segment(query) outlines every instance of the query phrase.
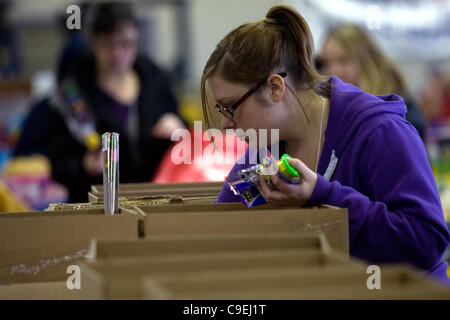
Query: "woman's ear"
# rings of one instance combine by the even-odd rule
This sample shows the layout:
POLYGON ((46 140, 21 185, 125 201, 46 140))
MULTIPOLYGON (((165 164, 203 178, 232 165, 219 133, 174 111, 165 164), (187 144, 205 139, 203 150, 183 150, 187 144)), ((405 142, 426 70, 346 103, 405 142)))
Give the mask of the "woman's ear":
POLYGON ((277 102, 281 100, 285 92, 286 87, 285 84, 284 80, 280 75, 276 74, 273 74, 268 77, 267 82, 268 87, 270 96, 272 101, 277 102))

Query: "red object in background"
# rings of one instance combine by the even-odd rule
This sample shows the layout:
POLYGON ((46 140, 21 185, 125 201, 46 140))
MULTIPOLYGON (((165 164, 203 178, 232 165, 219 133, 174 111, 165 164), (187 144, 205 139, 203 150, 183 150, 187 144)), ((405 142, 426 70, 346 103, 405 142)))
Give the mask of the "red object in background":
POLYGON ((236 161, 243 155, 248 147, 246 143, 240 140, 234 135, 213 136, 218 150, 213 150, 213 144, 206 138, 209 137, 208 132, 197 132, 197 137, 194 133, 194 129, 190 129, 183 138, 183 140, 175 143, 165 154, 156 172, 152 182, 159 183, 192 182, 199 182, 222 181, 226 177, 236 161), (201 139, 201 153, 199 147, 196 153, 195 150, 194 138, 200 143, 201 139), (184 151, 190 150, 189 153, 184 151), (181 163, 177 164, 181 159, 181 163))
POLYGON ((448 91, 444 93, 443 98, 443 107, 442 105, 443 111, 443 115, 446 119, 450 119, 450 88, 448 91))

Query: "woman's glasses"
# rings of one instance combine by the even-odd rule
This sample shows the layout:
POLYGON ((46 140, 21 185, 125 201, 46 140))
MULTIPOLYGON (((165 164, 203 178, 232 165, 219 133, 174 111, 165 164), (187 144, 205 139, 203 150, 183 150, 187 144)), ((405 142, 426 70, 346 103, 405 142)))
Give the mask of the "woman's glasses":
MULTIPOLYGON (((267 81, 267 78, 266 78, 255 86, 253 87, 249 90, 236 102, 230 106, 226 107, 223 107, 218 104, 215 105, 215 107, 221 114, 230 119, 233 118, 234 112, 244 101, 248 98, 263 84, 267 81)), ((287 72, 282 72, 277 74, 284 78, 287 76, 287 72)))

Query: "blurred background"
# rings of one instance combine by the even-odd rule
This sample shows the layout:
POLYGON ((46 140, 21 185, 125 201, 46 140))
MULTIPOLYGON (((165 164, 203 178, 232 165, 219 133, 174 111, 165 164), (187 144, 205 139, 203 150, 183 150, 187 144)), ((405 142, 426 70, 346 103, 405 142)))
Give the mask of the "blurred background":
MULTIPOLYGON (((150 59, 163 72, 176 99, 176 114, 187 129, 191 128, 195 120, 202 120, 199 88, 203 67, 218 41, 234 28, 243 23, 262 19, 269 8, 277 4, 287 4, 296 8, 308 22, 314 37, 318 68, 325 74, 338 76, 374 94, 399 93, 407 101, 409 121, 415 126, 424 141, 440 192, 445 213, 450 212, 450 0, 379 0, 308 0, 284 1, 262 0, 140 0, 131 2, 139 27, 139 52, 150 59)), ((71 202, 71 188, 66 181, 55 174, 57 164, 45 147, 38 149, 30 137, 51 140, 58 136, 57 132, 43 132, 48 129, 42 120, 36 120, 38 126, 26 125, 32 110, 43 118, 48 110, 41 111, 36 106, 54 96, 60 85, 64 66, 74 65, 76 51, 89 43, 88 26, 92 8, 105 1, 24 0, 4 1, 0 3, 0 211, 36 209, 43 209, 51 202, 71 202), (81 30, 68 30, 66 22, 72 12, 66 9, 75 3, 81 10, 81 30)), ((232 165, 209 163, 209 169, 217 164, 217 171, 206 171, 204 167, 185 166, 177 169, 167 160, 171 146, 161 150, 146 181, 166 182, 222 180, 232 165)))

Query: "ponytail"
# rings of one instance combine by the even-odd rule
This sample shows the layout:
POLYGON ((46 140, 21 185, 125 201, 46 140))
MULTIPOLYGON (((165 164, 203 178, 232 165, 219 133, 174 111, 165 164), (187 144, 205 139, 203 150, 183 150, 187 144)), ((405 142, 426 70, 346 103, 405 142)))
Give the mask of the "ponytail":
POLYGON ((220 41, 206 63, 203 73, 201 83, 202 106, 206 122, 209 127, 208 106, 206 94, 206 80, 214 74, 219 73, 225 80, 250 86, 265 80, 271 74, 277 72, 286 72, 294 88, 286 84, 288 88, 294 95, 308 118, 305 108, 295 92, 299 90, 312 90, 318 95, 329 98, 331 94, 331 82, 322 82, 326 79, 316 71, 314 60, 314 46, 311 32, 304 18, 290 6, 275 6, 268 11, 266 18, 258 22, 244 24, 233 30, 220 41))
POLYGON ((290 53, 284 63, 290 65, 285 67, 293 74, 299 84, 300 83, 306 89, 310 88, 310 85, 320 78, 315 68, 314 59, 314 45, 311 32, 304 18, 292 8, 288 6, 275 6, 269 10, 266 16, 266 20, 271 20, 276 22, 281 27, 284 39, 287 49, 290 53))

